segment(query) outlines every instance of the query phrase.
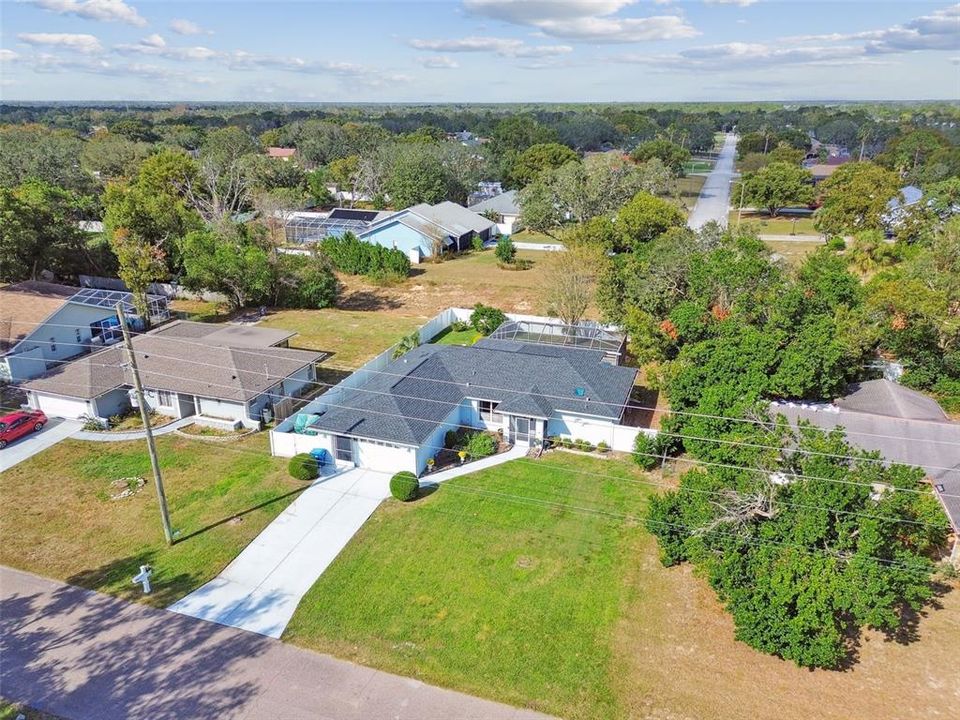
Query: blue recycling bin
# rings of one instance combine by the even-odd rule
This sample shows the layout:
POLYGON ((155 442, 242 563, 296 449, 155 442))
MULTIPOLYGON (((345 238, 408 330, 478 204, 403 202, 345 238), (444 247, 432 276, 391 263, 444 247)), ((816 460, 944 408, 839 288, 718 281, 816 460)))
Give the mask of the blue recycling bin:
POLYGON ((327 463, 328 453, 325 448, 316 448, 309 453, 317 463, 318 467, 323 467, 327 463))

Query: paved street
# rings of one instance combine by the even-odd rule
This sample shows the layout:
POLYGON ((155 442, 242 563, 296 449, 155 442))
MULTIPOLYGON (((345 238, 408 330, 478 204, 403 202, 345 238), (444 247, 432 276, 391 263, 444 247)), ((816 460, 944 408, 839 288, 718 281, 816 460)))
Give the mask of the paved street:
POLYGON ((428 720, 531 720, 545 716, 464 695, 290 646, 270 638, 123 601, 0 566, 0 684, 5 699, 73 720, 184 720, 197 718, 240 719, 281 718, 285 720, 376 720, 381 718, 428 720))
POLYGON ((0 471, 8 470, 17 464, 50 447, 64 439, 79 432, 81 428, 81 422, 74 420, 66 420, 51 418, 39 433, 32 433, 15 441, 0 451, 0 471))
POLYGON ((734 172, 734 162, 737 142, 735 133, 728 133, 725 139, 724 144, 714 168, 707 177, 695 206, 688 220, 688 225, 693 229, 698 229, 710 221, 717 221, 722 227, 726 227, 729 209, 730 193, 730 185, 734 172))

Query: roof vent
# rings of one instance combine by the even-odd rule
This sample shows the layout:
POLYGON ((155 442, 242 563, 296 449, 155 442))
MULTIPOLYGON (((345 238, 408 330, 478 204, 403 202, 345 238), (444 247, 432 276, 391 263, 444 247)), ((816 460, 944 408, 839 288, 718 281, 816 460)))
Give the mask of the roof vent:
POLYGON ((574 395, 578 397, 584 397, 585 395, 585 389, 582 387, 576 387, 574 390, 574 395))

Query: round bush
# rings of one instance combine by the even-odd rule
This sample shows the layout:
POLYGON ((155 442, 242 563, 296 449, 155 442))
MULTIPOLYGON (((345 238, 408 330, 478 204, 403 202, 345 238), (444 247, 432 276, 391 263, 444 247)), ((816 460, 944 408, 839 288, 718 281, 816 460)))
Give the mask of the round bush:
POLYGON ((641 432, 637 435, 634 445, 634 461, 642 468, 646 470, 653 470, 661 464, 662 456, 664 449, 664 445, 659 435, 655 436, 651 436, 641 432))
POLYGON ((419 488, 419 480, 412 472, 406 471, 397 472, 391 479, 390 484, 390 490, 393 497, 404 502, 410 501, 416 498, 419 488))
POLYGON ((317 478, 319 474, 319 469, 316 460, 310 455, 306 453, 302 453, 296 455, 290 459, 288 466, 289 473, 293 478, 303 481, 310 481, 317 478))

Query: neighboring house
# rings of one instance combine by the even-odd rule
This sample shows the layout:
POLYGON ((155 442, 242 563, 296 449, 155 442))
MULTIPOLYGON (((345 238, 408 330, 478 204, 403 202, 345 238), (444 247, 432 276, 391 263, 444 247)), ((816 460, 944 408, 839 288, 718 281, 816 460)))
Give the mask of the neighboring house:
POLYGON ((814 185, 818 184, 832 175, 841 165, 836 164, 817 163, 806 166, 812 175, 814 185))
POLYGON ((518 204, 516 190, 510 190, 472 205, 469 209, 486 217, 494 216, 500 235, 511 235, 520 217, 520 208, 518 204))
POLYGON ((496 223, 453 202, 447 201, 435 205, 419 204, 393 214, 372 224, 359 236, 362 240, 389 248, 400 249, 408 255, 412 263, 419 263, 423 258, 432 256, 437 252, 459 251, 470 249, 474 234, 485 242, 496 233, 496 223))
POLYGON ((394 214, 393 211, 382 211, 345 208, 336 208, 328 212, 299 212, 291 213, 285 222, 285 238, 288 243, 297 244, 308 242, 318 242, 329 236, 341 237, 348 231, 358 236, 374 223, 394 214))
POLYGON ((888 202, 886 212, 882 215, 881 220, 888 230, 892 230, 902 224, 909 214, 912 207, 919 204, 923 198, 923 192, 920 188, 910 185, 900 189, 897 195, 888 202))
MULTIPOLYGON (((637 369, 611 364, 604 350, 486 338, 469 347, 423 344, 376 372, 360 371, 366 381, 319 398, 301 412, 296 451, 324 448, 338 461, 387 472, 408 470, 419 475, 444 444, 445 432, 465 427, 501 432, 508 442, 523 446, 538 446, 548 435, 612 444, 636 379, 637 369)), ((273 434, 298 432, 297 424, 276 429, 273 434)), ((634 438, 637 429, 629 428, 634 438)))
MULTIPOLYGON (((133 306, 132 295, 127 292, 74 287, 37 281, 27 281, 0 288, 0 380, 17 383, 37 377, 61 363, 120 340, 120 324, 114 307, 120 301, 130 324, 135 327, 143 326, 133 306)), ((170 318, 166 297, 149 295, 148 300, 152 325, 163 322, 170 318)))
POLYGON ((296 153, 296 148, 270 147, 266 148, 266 153, 269 157, 279 159, 285 161, 289 161, 295 157, 296 153))
POLYGON ((467 206, 471 207, 476 204, 501 194, 504 192, 501 181, 481 181, 477 183, 477 190, 469 194, 467 200, 467 206))
POLYGON ((786 403, 775 403, 770 407, 773 414, 784 414, 792 423, 802 419, 826 430, 843 427, 851 444, 866 450, 877 451, 888 461, 920 467, 925 471, 945 509, 955 533, 960 533, 960 423, 951 421, 933 399, 886 379, 881 379, 852 384, 846 395, 829 404, 814 405, 786 403))
MULTIPOLYGON (((147 402, 152 410, 177 418, 194 416, 250 427, 257 427, 265 410, 289 396, 299 396, 315 384, 315 364, 322 358, 322 353, 284 348, 293 333, 275 329, 178 321, 134 338, 133 344, 147 402)), ((131 408, 133 381, 123 345, 116 345, 60 366, 52 372, 23 385, 30 407, 42 410, 49 416, 76 419, 87 416, 104 420, 131 408)))

